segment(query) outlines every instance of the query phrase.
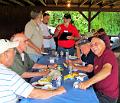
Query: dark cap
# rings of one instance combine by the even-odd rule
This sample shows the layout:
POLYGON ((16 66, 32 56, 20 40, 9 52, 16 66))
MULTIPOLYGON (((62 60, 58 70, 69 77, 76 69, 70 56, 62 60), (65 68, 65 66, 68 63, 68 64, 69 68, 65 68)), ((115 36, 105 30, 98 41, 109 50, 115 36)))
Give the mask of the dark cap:
POLYGON ((87 39, 83 39, 83 41, 82 39, 78 45, 79 46, 81 46, 85 44, 89 43, 91 42, 87 39))
POLYGON ((106 32, 105 31, 103 28, 99 28, 101 29, 97 30, 98 33, 102 32, 106 32))
POLYGON ((64 16, 64 18, 69 19, 71 19, 71 15, 68 13, 67 12, 64 16))

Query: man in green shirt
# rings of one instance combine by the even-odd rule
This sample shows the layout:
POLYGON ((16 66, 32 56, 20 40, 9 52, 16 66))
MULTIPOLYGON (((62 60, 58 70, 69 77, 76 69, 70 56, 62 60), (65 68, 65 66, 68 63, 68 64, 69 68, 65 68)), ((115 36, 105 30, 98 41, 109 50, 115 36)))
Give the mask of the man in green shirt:
POLYGON ((38 64, 34 62, 34 61, 29 58, 28 54, 24 52, 26 48, 28 40, 28 38, 22 33, 18 33, 18 35, 17 33, 13 39, 13 41, 18 41, 19 43, 19 45, 16 49, 16 53, 14 61, 14 63, 11 67, 12 70, 16 72, 16 73, 20 75, 24 78, 29 78, 37 76, 44 76, 48 74, 49 72, 47 69, 46 71, 47 65, 38 64), (40 68, 44 70, 41 72, 32 72, 28 70, 32 68, 32 69, 36 68, 40 68))

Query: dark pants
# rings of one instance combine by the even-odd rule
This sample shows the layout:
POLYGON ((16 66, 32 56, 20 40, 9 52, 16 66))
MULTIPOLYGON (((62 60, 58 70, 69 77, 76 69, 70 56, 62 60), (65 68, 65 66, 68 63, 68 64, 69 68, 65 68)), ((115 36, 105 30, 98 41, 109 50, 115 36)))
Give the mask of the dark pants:
POLYGON ((110 97, 104 95, 103 93, 96 91, 96 94, 99 100, 99 103, 117 103, 117 99, 114 99, 110 97))
POLYGON ((74 56, 75 50, 75 48, 74 47, 70 48, 67 49, 67 48, 60 47, 58 46, 57 50, 60 55, 61 50, 62 51, 63 51, 65 57, 66 52, 69 51, 69 55, 74 56))

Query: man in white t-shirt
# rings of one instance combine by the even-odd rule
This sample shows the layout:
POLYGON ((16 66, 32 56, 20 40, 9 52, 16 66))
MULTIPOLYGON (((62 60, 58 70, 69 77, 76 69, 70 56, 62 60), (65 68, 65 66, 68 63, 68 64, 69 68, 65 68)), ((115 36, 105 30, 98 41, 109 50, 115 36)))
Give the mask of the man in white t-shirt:
POLYGON ((41 24, 40 22, 40 27, 43 33, 43 39, 44 37, 43 42, 45 52, 47 52, 52 49, 56 49, 56 47, 54 39, 52 36, 51 34, 50 36, 50 31, 48 27, 48 23, 50 18, 50 15, 48 13, 44 13, 43 16, 43 20, 41 24))
POLYGON ((65 92, 65 89, 62 87, 58 88, 57 90, 53 90, 49 91, 49 90, 36 89, 33 87, 23 79, 17 74, 13 71, 8 68, 13 64, 15 54, 15 50, 13 48, 17 47, 20 44, 17 42, 11 42, 8 40, 4 39, 0 39, 0 103, 17 103, 17 102, 19 98, 17 97, 21 96, 27 98, 35 98, 46 99, 56 95, 59 95, 65 92))

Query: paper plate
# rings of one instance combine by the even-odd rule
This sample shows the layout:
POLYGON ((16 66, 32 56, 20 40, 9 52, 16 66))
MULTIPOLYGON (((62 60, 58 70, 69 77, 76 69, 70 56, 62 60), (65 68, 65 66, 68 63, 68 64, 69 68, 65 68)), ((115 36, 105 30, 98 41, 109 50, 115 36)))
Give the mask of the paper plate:
POLYGON ((77 59, 77 57, 75 56, 69 56, 69 59, 77 59))
POLYGON ((45 52, 41 52, 42 55, 47 55, 49 54, 45 52))

